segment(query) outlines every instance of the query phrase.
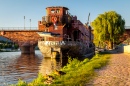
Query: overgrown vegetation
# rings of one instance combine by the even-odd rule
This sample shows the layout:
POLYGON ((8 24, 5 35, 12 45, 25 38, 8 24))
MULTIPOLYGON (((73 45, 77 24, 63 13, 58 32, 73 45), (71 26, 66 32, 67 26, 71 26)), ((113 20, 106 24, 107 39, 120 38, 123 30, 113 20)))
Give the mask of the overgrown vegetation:
MULTIPOLYGON (((54 77, 54 79, 52 83, 49 85, 54 86, 58 86, 56 85, 61 86, 82 86, 86 84, 88 81, 89 83, 90 78, 91 80, 95 74, 94 69, 96 69, 100 68, 105 65, 107 64, 108 60, 108 58, 111 56, 108 54, 97 54, 91 59, 89 59, 87 58, 82 61, 77 60, 76 58, 72 59, 69 56, 68 62, 69 63, 60 70, 64 72, 67 74, 59 76, 54 73, 54 72, 50 75, 54 77)), ((39 74, 38 77, 39 78, 37 78, 30 83, 26 83, 26 82, 20 80, 17 85, 18 86, 46 86, 49 84, 45 84, 46 78, 46 77, 41 74, 39 74)))

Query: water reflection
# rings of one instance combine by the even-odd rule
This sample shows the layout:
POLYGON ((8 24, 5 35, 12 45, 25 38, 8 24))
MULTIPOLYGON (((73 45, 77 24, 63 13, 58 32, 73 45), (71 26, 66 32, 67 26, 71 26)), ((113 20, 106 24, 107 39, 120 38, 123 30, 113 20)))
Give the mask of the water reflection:
POLYGON ((39 71, 39 66, 43 57, 39 55, 34 55, 24 54, 20 55, 20 53, 16 52, 17 53, 13 52, 5 52, 7 53, 3 52, 5 53, 0 53, 0 86, 2 85, 2 86, 6 83, 11 84, 17 83, 17 82, 19 79, 24 80, 28 82, 32 81, 33 79, 37 77, 38 69, 39 71))
POLYGON ((16 65, 14 65, 14 66, 17 71, 22 73, 23 72, 30 72, 28 73, 33 72, 37 72, 39 64, 40 64, 39 61, 40 60, 42 59, 39 59, 36 55, 32 54, 31 55, 27 54, 22 54, 16 61, 16 65))
POLYGON ((39 73, 40 73, 44 74, 42 75, 49 74, 55 69, 60 69, 62 66, 62 60, 60 59, 54 59, 48 58, 44 58, 42 61, 42 62, 39 68, 40 68, 39 73))
POLYGON ((33 54, 22 54, 21 56, 21 52, 0 52, 0 86, 8 86, 4 84, 6 83, 10 84, 14 84, 17 83, 19 79, 23 80, 27 82, 30 82, 37 77, 37 75, 39 72, 43 74, 43 75, 51 73, 54 69, 59 69, 65 65, 67 61, 67 59, 55 59, 47 58, 43 58, 43 55, 39 52, 41 51, 35 51, 36 54, 35 55, 33 54))
POLYGON ((31 54, 32 55, 28 54, 23 54, 18 58, 16 59, 16 63, 14 65, 10 65, 13 66, 15 70, 14 69, 16 75, 17 74, 22 76, 20 77, 19 78, 23 80, 29 81, 31 81, 27 79, 31 78, 30 79, 35 77, 32 76, 35 76, 36 78, 38 71, 38 66, 40 65, 41 61, 42 58, 38 58, 37 55, 31 54))

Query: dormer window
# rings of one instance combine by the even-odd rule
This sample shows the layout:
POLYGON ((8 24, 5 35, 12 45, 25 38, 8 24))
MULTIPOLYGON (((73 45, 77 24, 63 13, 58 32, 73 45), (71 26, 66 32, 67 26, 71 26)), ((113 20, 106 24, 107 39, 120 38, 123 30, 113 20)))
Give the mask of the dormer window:
POLYGON ((53 9, 52 8, 51 13, 55 13, 55 10, 53 9))

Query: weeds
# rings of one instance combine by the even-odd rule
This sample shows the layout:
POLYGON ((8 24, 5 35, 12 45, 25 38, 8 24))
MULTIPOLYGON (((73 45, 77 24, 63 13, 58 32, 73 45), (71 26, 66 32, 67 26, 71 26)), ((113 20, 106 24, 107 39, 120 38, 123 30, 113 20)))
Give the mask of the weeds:
MULTIPOLYGON (((52 76, 55 78, 54 81, 49 85, 54 86, 58 86, 56 85, 61 86, 82 86, 86 84, 88 81, 89 83, 90 78, 91 80, 95 74, 94 69, 96 69, 101 68, 101 67, 106 65, 108 61, 108 58, 111 56, 107 54, 97 54, 91 59, 89 59, 87 58, 82 61, 77 60, 79 59, 73 58, 73 59, 69 57, 68 62, 69 63, 60 70, 64 72, 67 74, 60 76, 58 76, 53 73, 52 72, 52 76)), ((17 85, 18 86, 46 86, 48 85, 44 83, 46 79, 47 78, 44 78, 40 73, 38 76, 38 78, 37 78, 30 83, 28 83, 28 84, 22 81, 19 81, 17 85)))

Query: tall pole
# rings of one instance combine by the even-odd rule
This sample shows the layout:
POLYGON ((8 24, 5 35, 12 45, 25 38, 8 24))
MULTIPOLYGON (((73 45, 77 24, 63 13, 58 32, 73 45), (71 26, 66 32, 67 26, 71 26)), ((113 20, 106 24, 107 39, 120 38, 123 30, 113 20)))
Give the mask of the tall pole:
POLYGON ((24 31, 25 29, 25 15, 24 17, 24 31))
POLYGON ((30 20, 30 31, 31 29, 31 18, 30 20))

